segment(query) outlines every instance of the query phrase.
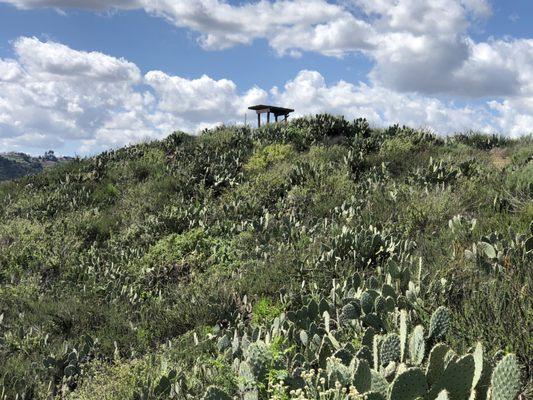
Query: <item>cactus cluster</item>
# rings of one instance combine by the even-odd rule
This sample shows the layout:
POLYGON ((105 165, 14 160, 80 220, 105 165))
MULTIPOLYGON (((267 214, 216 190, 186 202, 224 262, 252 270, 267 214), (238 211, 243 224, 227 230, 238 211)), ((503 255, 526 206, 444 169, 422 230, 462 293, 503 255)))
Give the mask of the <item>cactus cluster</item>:
MULTIPOLYGON (((60 382, 68 387, 75 387, 76 381, 82 370, 83 365, 90 360, 93 351, 97 342, 91 337, 86 335, 81 338, 81 342, 78 348, 73 348, 65 347, 61 354, 54 355, 50 354, 42 360, 42 364, 49 377, 51 382, 60 382)), ((53 393, 57 393, 59 388, 54 385, 53 393)))
POLYGON ((520 388, 519 367, 513 355, 508 355, 498 362, 487 357, 480 342, 469 354, 459 355, 443 342, 452 323, 450 310, 442 306, 432 312, 427 329, 413 309, 417 299, 412 297, 413 303, 400 291, 396 291, 391 283, 381 284, 373 280, 364 281, 356 275, 342 283, 334 281, 329 296, 304 298, 304 306, 278 316, 270 326, 250 329, 241 323, 233 329, 233 346, 228 332, 218 338, 219 347, 233 362, 240 384, 240 397, 250 399, 265 398, 269 385, 275 385, 276 371, 285 371, 280 386, 286 388, 286 393, 304 393, 307 398, 322 398, 320 393, 346 393, 346 397, 334 397, 341 399, 374 399, 389 400, 448 399, 453 400, 480 399, 509 400, 515 398, 520 388), (285 352, 275 354, 272 343, 280 338, 286 344, 285 352), (380 299, 389 300, 393 306, 380 306, 380 299))

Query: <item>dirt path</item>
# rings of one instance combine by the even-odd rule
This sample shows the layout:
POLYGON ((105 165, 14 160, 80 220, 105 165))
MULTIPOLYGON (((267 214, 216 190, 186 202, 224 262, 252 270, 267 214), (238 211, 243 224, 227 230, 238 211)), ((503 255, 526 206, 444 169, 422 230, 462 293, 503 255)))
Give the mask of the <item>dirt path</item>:
POLYGON ((511 161, 510 160, 506 155, 504 150, 499 148, 495 148, 490 151, 491 159, 493 163, 497 168, 502 169, 509 165, 511 161))

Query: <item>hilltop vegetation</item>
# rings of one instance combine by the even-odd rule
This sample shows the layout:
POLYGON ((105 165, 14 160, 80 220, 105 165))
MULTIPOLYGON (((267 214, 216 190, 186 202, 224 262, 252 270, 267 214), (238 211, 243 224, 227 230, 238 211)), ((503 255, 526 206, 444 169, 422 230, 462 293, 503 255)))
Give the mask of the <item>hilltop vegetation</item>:
POLYGON ((0 184, 0 383, 4 399, 153 399, 157 398, 198 399, 364 399, 440 399, 465 400, 475 391, 475 399, 509 399, 532 395, 533 351, 533 140, 529 137, 513 140, 473 134, 445 138, 399 126, 371 130, 365 120, 349 122, 339 117, 320 115, 253 130, 243 127, 222 127, 194 136, 176 132, 163 141, 141 144, 62 164, 40 174, 0 184))

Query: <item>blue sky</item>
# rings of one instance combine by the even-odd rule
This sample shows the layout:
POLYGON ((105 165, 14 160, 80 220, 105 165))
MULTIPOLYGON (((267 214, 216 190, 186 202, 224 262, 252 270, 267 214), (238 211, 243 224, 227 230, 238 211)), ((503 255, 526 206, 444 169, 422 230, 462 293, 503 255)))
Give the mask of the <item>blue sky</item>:
POLYGON ((264 40, 257 40, 251 45, 239 46, 222 51, 205 51, 194 41, 195 34, 185 28, 177 28, 163 19, 151 16, 143 10, 102 12, 74 10, 63 14, 52 9, 20 10, 9 4, 0 4, 0 57, 13 57, 13 50, 10 43, 21 36, 35 36, 44 40, 53 40, 79 50, 98 51, 117 57, 123 57, 135 63, 143 72, 159 69, 171 74, 192 78, 206 74, 215 79, 230 79, 237 83, 239 87, 251 87, 255 85, 266 87, 281 85, 290 77, 295 76, 302 68, 323 71, 327 81, 350 80, 365 80, 372 61, 359 54, 349 54, 341 59, 324 56, 314 53, 306 53, 298 58, 277 56, 264 40))
POLYGON ((530 133, 533 120, 533 27, 533 2, 526 0, 504 1, 472 0, 376 0, 354 0, 337 3, 323 0, 251 1, 193 0, 162 0, 158 9, 144 0, 80 1, 82 9, 65 0, 0 0, 0 152, 13 150, 39 153, 51 147, 64 154, 87 154, 148 138, 161 138, 178 128, 192 132, 221 123, 241 123, 248 102, 269 101, 296 108, 298 113, 331 112, 353 118, 364 115, 375 125, 403 123, 431 129, 443 134, 472 129, 515 136, 530 133), (281 5, 290 15, 281 22, 281 5))

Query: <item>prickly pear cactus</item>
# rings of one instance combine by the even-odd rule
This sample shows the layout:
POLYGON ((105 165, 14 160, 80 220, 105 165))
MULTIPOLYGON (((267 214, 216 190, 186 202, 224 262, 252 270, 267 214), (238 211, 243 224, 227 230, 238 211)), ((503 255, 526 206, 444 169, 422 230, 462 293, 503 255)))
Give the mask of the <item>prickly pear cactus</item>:
POLYGON ((377 314, 378 313, 379 314, 384 312, 386 307, 386 302, 384 297, 380 295, 376 297, 374 304, 374 308, 377 314))
POLYGON ((342 386, 347 386, 351 384, 351 373, 350 368, 343 364, 341 360, 334 357, 330 357, 327 361, 326 369, 328 385, 332 389, 338 381, 342 386))
POLYGON ((350 363, 353 357, 353 354, 349 351, 344 348, 338 350, 334 353, 334 357, 340 360, 345 365, 350 365, 350 363))
POLYGON ((387 396, 388 392, 389 385, 387 381, 380 373, 375 371, 376 370, 371 370, 371 390, 372 392, 376 392, 381 394, 385 397, 387 396))
MULTIPOLYGON (((429 333, 426 337, 423 325, 418 325, 410 332, 410 321, 418 320, 414 310, 394 310, 389 312, 379 304, 379 293, 371 288, 362 293, 334 280, 332 295, 340 301, 314 301, 299 309, 300 315, 282 315, 269 327, 235 327, 233 338, 238 351, 233 350, 232 335, 224 331, 213 337, 220 353, 233 362, 233 369, 238 375, 239 398, 245 400, 257 400, 266 396, 273 390, 268 379, 270 372, 281 371, 288 376, 285 387, 274 390, 287 390, 282 394, 289 395, 289 391, 300 389, 307 398, 318 398, 322 390, 336 394, 341 386, 346 396, 349 387, 357 391, 357 400, 486 400, 515 400, 520 387, 520 372, 515 356, 499 357, 501 361, 492 374, 493 362, 487 362, 480 342, 470 354, 461 357, 443 343, 437 343, 427 355, 425 348, 446 335, 450 325, 450 310, 440 306, 431 317, 429 333), (286 338, 289 345, 294 345, 298 352, 291 356, 273 352, 273 339, 279 335, 286 338), (360 303, 368 303, 366 311, 362 312, 360 303), (380 324, 371 324, 369 318, 379 320, 380 324), (328 316, 338 315, 338 324, 328 316), (314 321, 307 314, 313 309, 314 321), (320 309, 331 303, 329 311, 320 309), (320 315, 324 316, 323 323, 319 322, 320 315), (309 321, 303 326, 299 323, 304 320, 309 321)), ((204 393, 204 400, 228 399, 227 394, 214 386, 204 393)), ((55 366, 55 361, 46 359, 45 365, 55 366)))
POLYGON ((341 325, 348 325, 352 319, 353 320, 358 319, 360 315, 359 310, 351 303, 347 303, 342 309, 342 311, 340 315, 339 321, 341 325))
POLYGON ((514 400, 516 397, 520 389, 520 371, 518 363, 514 354, 509 354, 502 359, 497 365, 493 372, 491 383, 492 393, 492 400, 514 400))
POLYGON ((392 382, 389 399, 392 400, 415 400, 420 397, 425 397, 427 390, 427 386, 426 377, 420 368, 411 368, 398 375, 392 382))
POLYGON ((377 371, 379 370, 380 362, 380 346, 382 338, 381 336, 377 335, 375 335, 373 341, 372 353, 373 357, 373 368, 377 371))
POLYGON ((388 296, 385 300, 385 311, 388 312, 393 312, 395 308, 396 304, 396 303, 393 297, 392 296, 388 296))
POLYGON ((400 315, 399 331, 400 341, 400 357, 401 355, 400 361, 404 362, 405 358, 405 352, 407 340, 407 311, 405 310, 401 310, 400 315))
POLYGON ((410 353, 410 357, 412 361, 415 365, 420 365, 423 361, 425 354, 424 330, 422 326, 418 325, 414 329, 410 338, 409 347, 410 353))
POLYGON ((440 392, 435 400, 448 400, 450 399, 447 391, 445 390, 444 390, 440 392))
POLYGON ((244 361, 239 364, 239 391, 241 396, 243 400, 258 400, 258 391, 255 379, 252 368, 248 362, 244 361))
POLYGON ((482 343, 478 342, 475 349, 473 353, 475 367, 473 379, 472 384, 472 390, 474 390, 479 382, 482 375, 483 369, 483 350, 482 343))
POLYGON ((372 347, 373 343, 373 339, 376 332, 375 331, 371 326, 364 331, 361 341, 363 345, 368 347, 368 348, 372 347))
POLYGON ((396 334, 390 334, 386 336, 381 345, 380 356, 380 362, 381 366, 387 366, 391 362, 399 362, 401 357, 401 346, 400 337, 396 334))
POLYGON ((372 353, 368 347, 367 346, 363 346, 357 351, 356 356, 359 360, 364 359, 365 361, 366 359, 370 366, 373 362, 373 357, 372 353))
POLYGON ((354 369, 353 384, 359 393, 365 393, 371 389, 371 372, 370 367, 367 361, 363 359, 357 361, 357 364, 354 369))
POLYGON ((265 342, 259 341, 251 344, 248 348, 246 354, 246 358, 251 367, 252 372, 259 382, 263 382, 266 378, 269 369, 272 364, 273 360, 273 355, 269 347, 265 342))
POLYGON ((450 398, 454 400, 464 399, 468 399, 471 391, 475 368, 474 358, 470 353, 456 361, 452 360, 449 363, 442 374, 431 388, 429 398, 434 398, 443 390, 448 391, 450 398))
POLYGON ((449 329, 451 321, 451 313, 449 309, 440 305, 435 311, 432 316, 430 321, 429 334, 429 338, 430 338, 436 341, 441 340, 445 336, 449 329))
POLYGON ((445 357, 449 350, 450 350, 448 346, 442 343, 439 343, 432 348, 429 355, 429 358, 426 370, 426 375, 429 386, 432 386, 443 373, 445 369, 445 357))
POLYGON ((368 314, 372 312, 374 307, 375 298, 377 297, 377 292, 376 292, 372 290, 368 290, 364 292, 363 292, 361 296, 361 306, 365 314, 368 314))

